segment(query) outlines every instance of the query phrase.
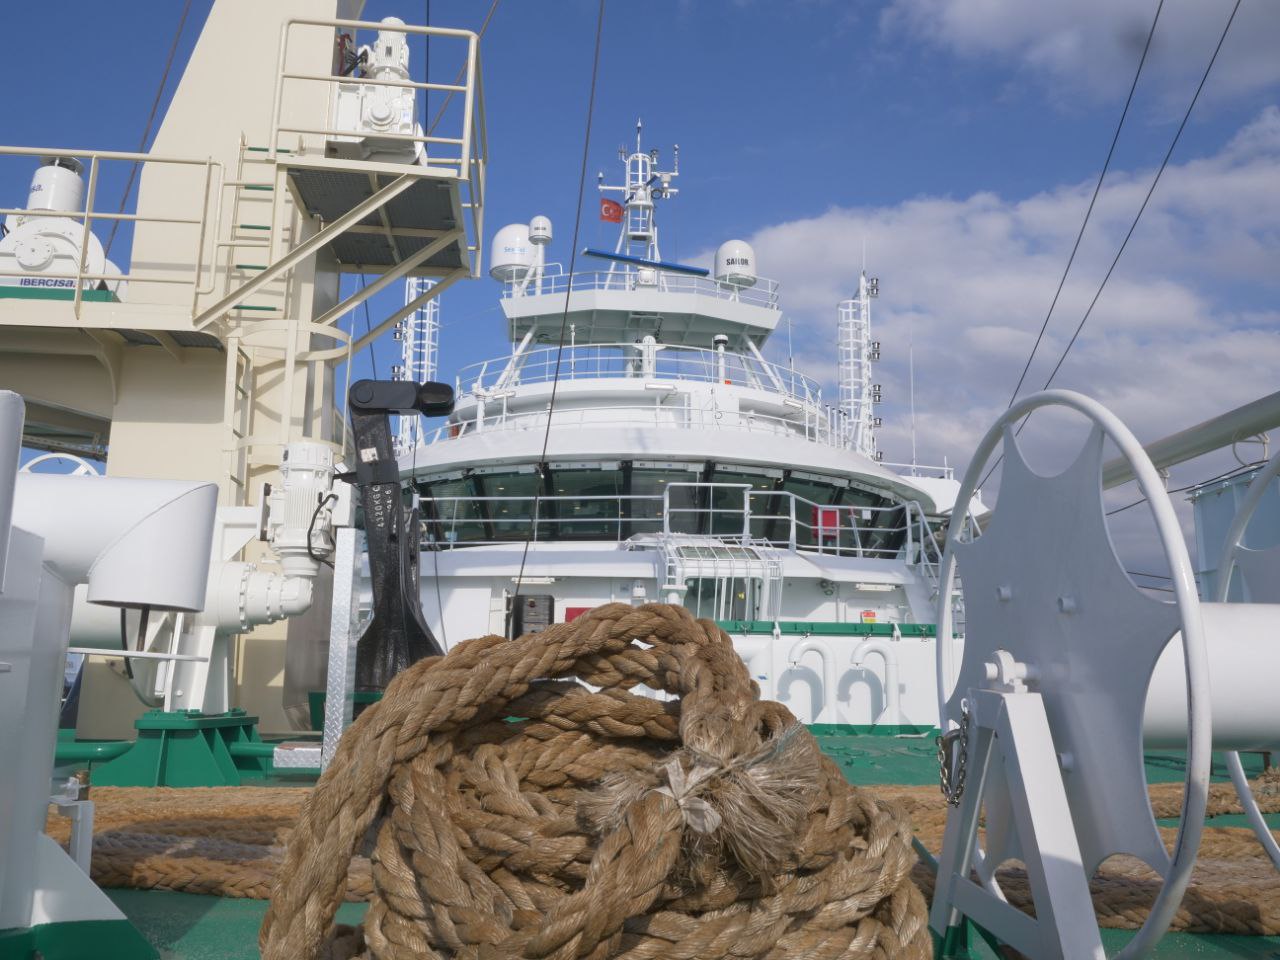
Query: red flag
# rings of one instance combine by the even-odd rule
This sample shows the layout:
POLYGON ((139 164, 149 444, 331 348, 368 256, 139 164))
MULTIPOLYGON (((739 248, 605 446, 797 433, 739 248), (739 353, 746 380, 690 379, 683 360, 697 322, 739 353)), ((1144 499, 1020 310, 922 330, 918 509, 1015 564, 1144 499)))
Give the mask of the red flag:
POLYGON ((623 215, 623 206, 617 202, 606 198, 601 198, 600 203, 600 220, 608 222, 621 223, 623 215))

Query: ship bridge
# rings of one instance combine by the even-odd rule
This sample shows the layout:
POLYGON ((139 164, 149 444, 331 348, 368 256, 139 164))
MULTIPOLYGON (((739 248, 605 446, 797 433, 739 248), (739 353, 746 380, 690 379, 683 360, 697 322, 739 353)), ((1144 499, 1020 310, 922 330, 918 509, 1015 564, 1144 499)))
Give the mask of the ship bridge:
POLYGON ((661 343, 676 343, 695 348, 713 348, 718 335, 727 337, 727 349, 743 354, 761 346, 776 328, 781 318, 776 281, 761 279, 748 288, 718 279, 656 268, 635 270, 607 269, 566 273, 559 262, 537 268, 534 276, 508 280, 504 285, 501 303, 513 342, 532 334, 536 342, 558 341, 563 326, 567 338, 571 328, 575 344, 629 343, 651 336, 661 343))
POLYGON ((778 283, 756 276, 754 251, 742 240, 729 240, 716 251, 713 269, 663 260, 654 205, 679 193, 672 181, 679 175, 679 147, 675 146, 672 169, 658 169, 659 150, 642 150, 638 123, 635 147, 619 150, 625 173, 621 184, 607 185, 600 173, 600 217, 618 224, 618 238, 612 250, 577 250, 567 271, 562 263, 546 262, 546 251, 552 240, 551 220, 537 215, 527 224, 511 224, 494 233, 490 275, 504 284, 501 302, 512 342, 520 344, 517 353, 534 343, 601 345, 651 342, 697 349, 718 349, 753 355, 763 364, 758 350, 779 324, 778 283))

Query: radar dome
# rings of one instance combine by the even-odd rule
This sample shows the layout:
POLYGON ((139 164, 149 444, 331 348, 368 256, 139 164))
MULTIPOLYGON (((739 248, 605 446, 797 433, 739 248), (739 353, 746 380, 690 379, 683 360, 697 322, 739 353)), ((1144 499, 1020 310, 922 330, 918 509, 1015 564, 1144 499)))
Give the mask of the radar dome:
POLYGON ((530 238, 530 226, 526 224, 510 224, 498 230, 492 239, 490 277, 504 283, 523 279, 534 266, 536 258, 535 251, 530 238))
POLYGON ((529 237, 531 242, 535 244, 549 244, 553 238, 551 221, 545 216, 538 215, 529 222, 529 237))
POLYGON ((715 279, 719 282, 744 288, 754 286, 757 281, 755 254, 751 246, 744 241, 738 240, 730 240, 720 245, 716 253, 715 262, 715 279))

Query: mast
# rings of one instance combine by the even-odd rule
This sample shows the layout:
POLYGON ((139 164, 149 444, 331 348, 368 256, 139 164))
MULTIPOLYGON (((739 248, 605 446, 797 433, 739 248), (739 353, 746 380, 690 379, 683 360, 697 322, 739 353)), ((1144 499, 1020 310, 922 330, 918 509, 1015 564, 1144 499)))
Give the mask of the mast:
POLYGON ((871 458, 876 459, 874 428, 879 424, 874 414, 874 403, 879 400, 879 386, 871 383, 872 362, 878 358, 878 343, 871 341, 870 300, 878 295, 878 278, 869 278, 863 270, 860 275, 857 296, 843 301, 838 305, 837 345, 838 351, 840 428, 843 434, 843 446, 871 458))
MULTIPOLYGON (((624 162, 625 182, 620 185, 605 185, 603 172, 598 173, 598 189, 601 194, 612 192, 621 196, 622 213, 619 234, 614 253, 636 256, 653 261, 661 260, 657 226, 654 214, 654 200, 671 198, 679 192, 670 182, 679 175, 679 145, 673 146, 673 168, 667 172, 657 169, 659 152, 655 147, 646 152, 641 147, 642 122, 637 120, 635 151, 629 154, 625 145, 619 148, 619 158, 624 162)), ((616 268, 615 264, 610 267, 611 272, 616 268)))
MULTIPOLYGON (((440 317, 439 298, 431 298, 395 325, 394 337, 401 342, 401 362, 393 368, 392 379, 420 383, 435 380, 438 367, 438 344, 440 317)), ((423 418, 416 414, 398 416, 395 450, 397 456, 403 456, 423 443, 422 430, 423 418)), ((410 277, 405 281, 405 307, 416 302, 434 286, 436 281, 430 278, 410 277)))

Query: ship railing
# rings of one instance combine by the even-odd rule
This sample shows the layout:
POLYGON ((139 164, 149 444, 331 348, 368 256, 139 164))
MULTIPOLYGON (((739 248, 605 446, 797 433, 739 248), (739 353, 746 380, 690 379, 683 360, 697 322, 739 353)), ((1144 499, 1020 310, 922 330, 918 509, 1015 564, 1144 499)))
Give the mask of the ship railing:
POLYGON ((710 538, 739 546, 764 546, 797 552, 896 560, 935 571, 941 557, 928 519, 914 502, 875 507, 821 505, 790 492, 761 490, 746 484, 706 482, 669 483, 662 494, 467 496, 440 497, 428 494, 421 499, 425 547, 436 549, 520 542, 585 541, 621 543, 637 536, 710 538))
MULTIPOLYGON (((838 448, 844 445, 827 412, 813 404, 799 404, 793 416, 776 416, 763 413, 707 409, 697 405, 688 394, 679 405, 638 404, 577 407, 559 406, 550 413, 551 426, 558 429, 571 428, 580 429, 629 427, 640 429, 659 428, 745 432, 762 436, 796 438, 838 448)), ((427 443, 445 442, 489 431, 515 431, 545 428, 549 412, 544 407, 536 410, 513 411, 506 408, 504 402, 509 397, 499 397, 480 414, 441 425, 425 439, 427 443)))
POLYGON ((954 479, 954 468, 948 465, 941 466, 885 461, 880 461, 881 466, 894 471, 905 477, 917 477, 941 479, 954 479))
POLYGON ((821 406, 823 393, 818 382, 784 366, 744 354, 718 352, 710 349, 661 344, 608 343, 543 347, 466 366, 457 375, 455 389, 460 394, 554 381, 618 379, 703 382, 748 387, 782 395, 786 399, 821 406))
POLYGON ((915 501, 887 506, 840 505, 820 504, 788 491, 763 490, 744 483, 674 482, 664 489, 664 533, 678 532, 670 526, 673 518, 688 516, 702 517, 701 525, 736 531, 735 537, 763 539, 777 547, 846 556, 882 558, 886 556, 901 557, 912 565, 920 563, 937 567, 942 557, 927 517, 915 501), (723 496, 695 496, 693 504, 671 505, 671 497, 680 490, 722 490, 723 496))
POLYGON ((591 291, 650 291, 691 294, 778 310, 779 282, 761 278, 751 287, 744 287, 719 281, 713 278, 665 271, 656 268, 624 269, 565 272, 563 265, 557 262, 533 269, 528 275, 504 283, 502 298, 509 299, 546 294, 591 291))
MULTIPOLYGON (((282 134, 325 139, 358 135, 356 130, 332 127, 333 105, 340 86, 361 86, 408 89, 416 91, 440 91, 448 96, 434 119, 423 129, 419 125, 412 134, 376 132, 378 140, 409 143, 422 148, 425 165, 454 166, 463 177, 474 156, 483 154, 484 123, 477 34, 467 30, 334 18, 290 17, 282 26, 276 84, 272 109, 272 155, 290 145, 280 138, 282 134), (290 42, 302 28, 331 28, 337 37, 344 31, 387 32, 438 40, 431 59, 441 56, 440 42, 461 48, 462 64, 454 83, 427 81, 424 64, 414 64, 414 69, 423 79, 368 78, 331 72, 315 73, 290 69, 290 42), (296 83, 325 84, 329 91, 329 104, 323 124, 306 124, 289 118, 289 89, 296 83), (454 120, 456 136, 438 136, 431 132, 441 122, 450 100, 459 93, 463 98, 461 122, 454 120)), ((313 41, 301 39, 303 46, 313 41)))
POLYGON ((172 295, 147 292, 154 285, 185 287, 189 291, 192 316, 199 297, 213 292, 215 283, 214 260, 224 173, 222 164, 213 160, 118 151, 0 146, 0 157, 29 164, 32 159, 54 158, 75 160, 84 166, 84 198, 76 210, 0 207, 0 217, 17 221, 47 217, 72 219, 82 226, 77 258, 64 269, 36 273, 7 270, 0 260, 0 287, 63 291, 71 302, 74 318, 79 319, 85 301, 172 302, 172 295), (97 238, 108 262, 112 250, 131 250, 133 227, 139 223, 168 225, 165 261, 148 260, 145 264, 126 262, 115 272, 91 269, 90 255, 95 226, 121 235, 118 248, 110 236, 97 238), (172 185, 170 196, 185 198, 180 202, 169 201, 161 213, 136 208, 131 213, 115 202, 128 179, 143 179, 160 176, 172 185), (104 184, 112 199, 108 210, 101 202, 104 184))
MULTIPOLYGON (((484 93, 478 35, 469 30, 335 18, 290 17, 282 25, 268 155, 273 160, 301 144, 306 151, 325 156, 325 143, 332 139, 369 135, 381 141, 404 143, 421 152, 417 165, 397 166, 395 173, 439 177, 443 168, 467 186, 460 203, 470 224, 473 275, 478 276, 482 257, 483 203, 488 151, 484 93), (431 58, 438 68, 444 57, 460 64, 453 82, 429 81, 425 62, 412 62, 411 69, 419 79, 374 78, 311 72, 291 68, 290 42, 300 33, 318 28, 332 29, 336 40, 346 30, 353 39, 358 31, 399 33, 432 41, 431 58), (336 98, 341 87, 362 86, 411 89, 431 107, 430 92, 444 94, 426 127, 417 124, 412 133, 358 131, 334 126, 336 98), (323 84, 329 92, 323 122, 305 122, 296 118, 296 106, 311 103, 310 98, 297 95, 299 86, 323 84), (444 124, 444 135, 435 132, 444 124)), ((313 41, 304 36, 297 39, 303 48, 313 41)))

